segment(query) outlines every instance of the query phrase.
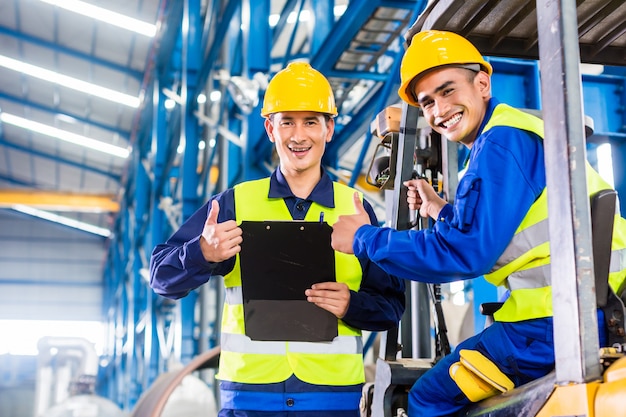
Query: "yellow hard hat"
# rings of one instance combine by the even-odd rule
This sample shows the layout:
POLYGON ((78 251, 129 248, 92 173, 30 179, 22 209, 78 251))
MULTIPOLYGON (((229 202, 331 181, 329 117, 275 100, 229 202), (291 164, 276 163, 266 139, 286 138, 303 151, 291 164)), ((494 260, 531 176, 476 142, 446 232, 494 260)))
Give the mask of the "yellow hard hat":
POLYGON ((333 117, 338 114, 332 89, 327 79, 318 71, 305 62, 292 62, 284 69, 278 72, 270 81, 266 90, 261 114, 264 118, 273 113, 287 111, 310 111, 328 114, 333 117))
POLYGON ((450 65, 460 66, 470 64, 479 64, 482 70, 491 75, 493 70, 491 66, 482 56, 475 46, 465 38, 453 32, 433 30, 426 30, 415 34, 402 59, 401 66, 401 85, 398 91, 400 98, 406 102, 415 106, 419 106, 412 91, 410 91, 412 81, 426 72, 438 67, 450 65))

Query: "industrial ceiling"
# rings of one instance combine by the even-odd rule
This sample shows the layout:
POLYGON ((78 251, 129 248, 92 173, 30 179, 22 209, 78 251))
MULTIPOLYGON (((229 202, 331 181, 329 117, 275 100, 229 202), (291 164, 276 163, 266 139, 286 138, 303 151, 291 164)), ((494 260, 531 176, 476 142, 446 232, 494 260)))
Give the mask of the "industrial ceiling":
MULTIPOLYGON (((38 216, 40 210, 97 227, 90 232, 108 236, 113 230, 134 142, 141 128, 143 114, 150 111, 151 97, 146 97, 155 78, 154 66, 168 59, 164 55, 173 50, 167 38, 168 20, 178 13, 184 3, 164 0, 63 1, 55 5, 53 0, 8 0, 0 3, 0 174, 0 207, 16 209, 38 216), (79 13, 79 8, 85 5, 95 8, 95 18, 79 13), (116 13, 111 24, 97 19, 108 13, 116 13), (126 23, 126 18, 137 19, 126 23)), ((388 2, 391 7, 379 7, 369 19, 373 7, 360 7, 362 14, 367 14, 367 24, 350 34, 351 26, 344 26, 334 36, 346 35, 344 48, 326 52, 326 56, 338 55, 319 65, 325 66, 348 122, 366 101, 363 96, 371 95, 392 70, 393 58, 386 57, 390 45, 397 47, 396 40, 410 21, 415 2, 388 2), (358 78, 358 73, 370 73, 369 77, 358 78)), ((305 1, 271 1, 271 13, 277 22, 272 41, 272 63, 265 79, 286 64, 287 60, 305 56, 311 49, 310 32, 312 25, 277 19, 281 12, 307 14, 312 5, 305 1)), ((361 120, 354 134, 344 136, 343 141, 352 144, 367 128, 367 121, 361 120)), ((332 2, 335 12, 346 9, 348 0, 332 2)), ((216 2, 202 2, 202 10, 209 15, 216 2)), ((220 20, 215 16, 205 20, 217 24, 220 20)), ((224 7, 222 11, 227 14, 233 7, 224 7)))
POLYGON ((39 209, 102 228, 98 233, 106 235, 112 224, 111 218, 118 209, 117 196, 120 191, 131 145, 133 132, 136 128, 147 77, 146 66, 154 49, 157 24, 162 13, 157 0, 103 1, 89 3, 105 10, 119 13, 115 20, 120 21, 123 16, 137 19, 153 29, 152 35, 133 32, 128 24, 121 27, 82 15, 72 9, 74 1, 61 2, 65 7, 56 6, 40 0, 17 0, 0 2, 0 182, 0 206, 39 209), (89 148, 90 141, 99 149, 89 148), (27 123, 34 123, 31 129, 26 128, 27 123))

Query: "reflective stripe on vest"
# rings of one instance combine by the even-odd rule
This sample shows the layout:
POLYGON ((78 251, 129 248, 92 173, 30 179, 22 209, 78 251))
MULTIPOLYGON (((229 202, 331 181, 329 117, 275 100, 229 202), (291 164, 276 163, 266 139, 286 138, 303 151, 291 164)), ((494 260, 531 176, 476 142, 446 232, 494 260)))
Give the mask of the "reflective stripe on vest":
POLYGON ((254 341, 244 335, 222 332, 220 344, 222 350, 240 353, 250 352, 281 355, 286 353, 286 351, 299 353, 322 354, 350 354, 355 353, 362 354, 363 350, 362 338, 350 336, 337 336, 332 343, 287 342, 267 341, 254 341))
MULTIPOLYGON (((485 275, 487 281, 497 286, 504 285, 512 291, 502 308, 493 315, 496 321, 519 321, 536 318, 548 317, 552 315, 552 302, 550 256, 548 222, 547 193, 545 187, 541 194, 531 207, 516 232, 511 242, 497 261, 491 272, 485 275)), ((483 133, 495 126, 509 126, 534 133, 543 139, 543 120, 504 104, 499 104, 494 110, 491 118, 486 125, 483 133)), ((610 280, 613 290, 623 284, 626 273, 626 257, 623 253, 626 246, 626 229, 620 226, 622 219, 617 215, 614 230, 610 280)), ((587 162, 586 164, 588 194, 592 195, 601 190, 611 188, 587 162)))
MULTIPOLYGON (((245 335, 239 257, 237 256, 233 270, 224 279, 226 291, 222 317, 220 366, 217 378, 240 383, 263 384, 281 382, 295 374, 300 380, 313 384, 343 386, 364 383, 363 348, 361 332, 338 320, 338 336, 331 342, 323 343, 254 341, 245 335)), ((269 188, 269 178, 241 183, 234 187, 236 218, 239 224, 244 220, 293 220, 282 198, 268 198, 269 188)), ((332 225, 341 214, 354 212, 352 197, 355 189, 333 182, 335 208, 329 208, 313 203, 305 216, 305 221, 318 221, 323 210, 325 221, 332 225)), ((346 283, 351 290, 359 291, 362 271, 356 256, 335 252, 335 266, 337 281, 346 283)))

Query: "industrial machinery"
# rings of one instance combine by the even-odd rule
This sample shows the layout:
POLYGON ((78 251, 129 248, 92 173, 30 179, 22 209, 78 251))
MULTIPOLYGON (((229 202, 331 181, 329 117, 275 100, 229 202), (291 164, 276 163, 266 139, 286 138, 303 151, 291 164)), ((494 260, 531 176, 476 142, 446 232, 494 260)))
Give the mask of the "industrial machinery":
POLYGON ((34 417, 77 417, 81 416, 104 417, 126 417, 127 413, 123 412, 116 404, 109 400, 95 394, 96 379, 98 372, 98 363, 99 359, 93 344, 84 338, 44 337, 38 341, 38 351, 39 349, 34 417))
MULTIPOLYGON (((545 125, 546 143, 545 148, 549 204, 550 220, 551 241, 560 244, 551 246, 553 275, 561 277, 553 283, 556 370, 546 377, 475 404, 461 414, 467 416, 609 416, 626 415, 622 404, 626 391, 626 358, 624 354, 624 306, 619 297, 610 297, 616 305, 609 308, 613 337, 611 349, 599 350, 594 306, 605 307, 607 300, 606 244, 610 252, 610 240, 597 238, 612 230, 612 215, 615 211, 615 193, 602 194, 590 202, 587 194, 584 167, 586 153, 579 63, 584 62, 608 65, 624 65, 626 6, 623 2, 562 0, 553 2, 521 0, 502 2, 470 0, 444 0, 431 2, 405 36, 408 43, 419 30, 433 29, 448 30, 467 36, 485 56, 539 59, 542 91, 542 115, 545 125), (604 233, 592 233, 594 229, 604 228, 604 233)), ((371 166, 368 181, 384 189, 391 198, 391 226, 400 229, 423 227, 406 208, 406 190, 401 183, 417 175, 428 177, 449 201, 454 197, 459 169, 457 144, 443 140, 420 123, 420 109, 403 104, 401 108, 387 111, 379 115, 373 129, 382 140, 371 166), (400 113, 399 122, 386 120, 400 113)), ((442 352, 441 334, 445 334, 445 324, 439 319, 434 355, 431 351, 431 312, 438 313, 429 300, 427 285, 412 282, 408 293, 409 309, 398 330, 386 332, 377 365, 375 383, 364 396, 364 415, 378 417, 405 416, 407 392, 415 381, 432 366, 442 352)))

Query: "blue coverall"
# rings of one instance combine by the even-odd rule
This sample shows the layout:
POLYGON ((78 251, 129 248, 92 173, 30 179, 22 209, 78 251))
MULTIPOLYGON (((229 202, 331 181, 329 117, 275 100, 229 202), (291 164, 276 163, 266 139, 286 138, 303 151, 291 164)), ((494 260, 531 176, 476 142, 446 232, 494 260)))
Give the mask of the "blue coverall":
MULTIPOLYGON (((499 101, 493 97, 488 104, 486 114, 470 152, 466 170, 459 183, 453 206, 449 204, 442 209, 432 229, 400 231, 389 228, 362 227, 356 232, 353 250, 358 257, 366 256, 390 274, 421 282, 442 283, 478 277, 488 273, 508 245, 521 222, 546 185, 543 140, 531 132, 510 127, 496 126, 483 133, 484 128, 499 101)), ((449 366, 459 360, 458 350, 463 349, 478 350, 492 360, 517 386, 545 375, 554 368, 554 353, 551 317, 512 323, 496 322, 479 334, 461 343, 454 352, 440 361, 416 382, 409 394, 409 417, 431 417, 452 415, 470 402, 449 375, 449 366)))
MULTIPOLYGON (((221 399, 237 398, 237 392, 246 391, 246 409, 237 409, 241 406, 222 402, 219 417, 267 417, 271 416, 286 417, 320 417, 324 416, 359 417, 358 407, 363 385, 339 386, 319 386, 306 383, 293 376, 284 382, 272 384, 243 384, 226 381, 219 382, 223 394, 221 399), (286 407, 290 394, 301 399, 286 407), (314 404, 300 409, 298 404, 314 404)), ((166 297, 175 299, 183 297, 209 280, 212 275, 225 275, 233 269, 235 258, 219 263, 206 262, 201 252, 199 240, 212 201, 209 201, 188 219, 166 242, 155 247, 150 261, 151 285, 155 292, 166 297)), ((352 327, 373 331, 387 330, 397 324, 404 310, 404 281, 389 275, 362 255, 359 259, 363 272, 361 286, 358 292, 351 291, 350 304, 343 321, 352 327)), ((294 196, 281 172, 278 168, 271 176, 269 198, 283 198, 294 220, 303 220, 312 202, 328 207, 334 207, 333 187, 331 179, 324 170, 321 179, 307 199, 300 199, 294 196)), ((220 205, 218 222, 235 220, 234 191, 229 189, 213 197, 220 205)), ((378 224, 375 214, 370 204, 365 200, 365 206, 373 226, 378 224)))

